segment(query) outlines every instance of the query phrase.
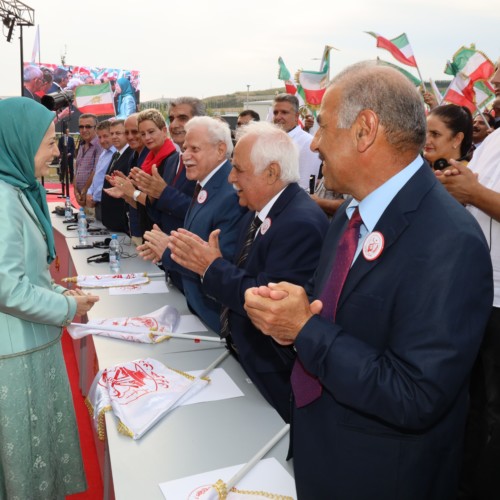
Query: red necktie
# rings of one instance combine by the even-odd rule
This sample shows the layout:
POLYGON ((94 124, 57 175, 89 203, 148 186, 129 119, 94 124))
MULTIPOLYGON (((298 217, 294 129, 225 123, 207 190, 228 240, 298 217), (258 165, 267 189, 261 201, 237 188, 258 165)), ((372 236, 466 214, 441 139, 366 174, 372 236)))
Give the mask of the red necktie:
MULTIPOLYGON (((339 242, 329 278, 326 282, 319 298, 323 304, 321 316, 334 321, 339 298, 346 279, 355 255, 359 240, 359 234, 362 220, 357 207, 352 215, 347 227, 339 242)), ((302 364, 298 356, 291 372, 291 382, 296 404, 298 408, 305 406, 309 404, 321 396, 322 390, 322 386, 318 379, 307 371, 302 364)))

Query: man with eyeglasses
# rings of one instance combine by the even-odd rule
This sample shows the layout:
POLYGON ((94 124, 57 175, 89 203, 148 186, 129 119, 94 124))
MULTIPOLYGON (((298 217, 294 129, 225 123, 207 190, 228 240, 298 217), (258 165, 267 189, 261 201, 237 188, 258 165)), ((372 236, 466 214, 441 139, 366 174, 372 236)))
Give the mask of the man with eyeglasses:
POLYGON ((76 169, 74 179, 74 189, 76 199, 80 206, 86 207, 86 194, 92 182, 96 164, 101 154, 102 150, 96 133, 97 117, 92 114, 82 114, 79 119, 79 123, 80 141, 76 158, 76 169))

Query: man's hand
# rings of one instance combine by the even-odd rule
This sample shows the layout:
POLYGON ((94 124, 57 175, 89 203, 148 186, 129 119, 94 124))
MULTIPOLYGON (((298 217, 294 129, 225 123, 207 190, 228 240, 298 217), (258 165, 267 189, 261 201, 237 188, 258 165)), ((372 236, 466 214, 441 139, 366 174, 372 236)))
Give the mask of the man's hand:
POLYGON ((153 164, 151 176, 135 166, 131 171, 130 175, 139 190, 143 192, 150 197, 155 199, 159 199, 167 184, 164 180, 158 173, 157 166, 153 164))
POLYGON ((86 196, 86 206, 90 207, 92 208, 96 206, 96 204, 93 199, 93 196, 88 194, 86 196))
POLYGON ((321 301, 315 301, 310 305, 305 291, 302 287, 285 282, 276 284, 271 283, 267 286, 248 289, 245 293, 245 303, 244 307, 249 317, 256 327, 265 334, 270 336, 278 343, 282 345, 288 345, 292 344, 302 328, 313 315, 321 313, 322 305, 321 301))
POLYGON ((86 190, 78 191, 75 188, 75 197, 77 202, 80 206, 85 207, 86 205, 86 190))
POLYGON ((142 258, 146 260, 151 260, 155 263, 160 261, 166 249, 167 249, 170 237, 163 233, 156 223, 151 231, 146 231, 144 234, 145 243, 137 247, 137 251, 142 258))
POLYGON ((112 187, 104 189, 107 194, 114 198, 122 198, 133 199, 133 194, 136 188, 130 179, 121 172, 116 170, 112 175, 105 175, 106 180, 110 183, 112 187))
POLYGON ((222 257, 219 245, 219 240, 220 228, 211 232, 208 243, 193 233, 181 228, 177 231, 171 231, 168 247, 171 251, 171 257, 173 261, 186 268, 202 276, 215 259, 222 257))
POLYGON ((444 171, 436 171, 435 175, 454 198, 461 203, 465 205, 466 204, 472 203, 477 192, 481 187, 477 175, 463 164, 454 160, 450 160, 451 168, 449 168, 444 171))

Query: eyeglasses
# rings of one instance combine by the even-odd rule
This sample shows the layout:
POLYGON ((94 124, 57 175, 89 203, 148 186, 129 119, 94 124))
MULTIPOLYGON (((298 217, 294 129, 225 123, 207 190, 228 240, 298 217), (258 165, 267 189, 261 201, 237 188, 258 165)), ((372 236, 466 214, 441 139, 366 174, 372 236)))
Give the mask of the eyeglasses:
POLYGON ((79 125, 78 129, 92 129, 96 127, 94 124, 94 126, 90 125, 79 125))

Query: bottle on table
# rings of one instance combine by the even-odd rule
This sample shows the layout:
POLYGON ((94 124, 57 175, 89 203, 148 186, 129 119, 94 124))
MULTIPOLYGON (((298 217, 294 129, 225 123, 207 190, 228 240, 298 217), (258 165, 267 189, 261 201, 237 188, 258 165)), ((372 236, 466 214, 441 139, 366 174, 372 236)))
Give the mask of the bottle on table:
POLYGON ((120 251, 118 239, 116 234, 112 234, 111 241, 109 245, 109 258, 110 270, 112 274, 116 274, 120 272, 120 251))
POLYGON ((87 222, 85 213, 83 207, 80 207, 78 217, 78 230, 79 244, 82 245, 86 245, 87 243, 87 234, 88 236, 87 227, 87 222))
POLYGON ((65 221, 71 221, 73 218, 73 209, 70 198, 71 197, 67 196, 65 202, 65 209, 64 211, 65 221))

